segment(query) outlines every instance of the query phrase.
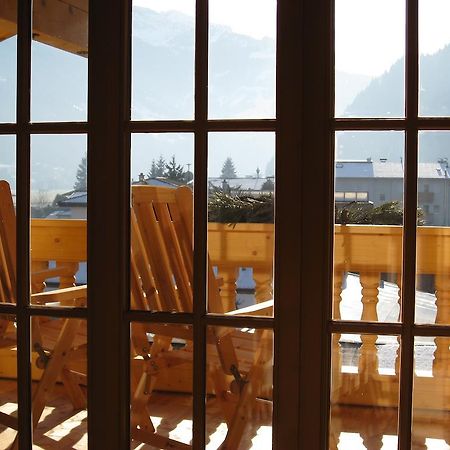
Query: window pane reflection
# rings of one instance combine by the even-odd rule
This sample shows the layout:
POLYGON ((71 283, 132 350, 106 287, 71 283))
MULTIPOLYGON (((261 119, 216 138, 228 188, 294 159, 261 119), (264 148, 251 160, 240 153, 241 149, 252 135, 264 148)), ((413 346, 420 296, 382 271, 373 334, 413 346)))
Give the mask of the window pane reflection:
POLYGON ((16 89, 17 67, 16 61, 17 47, 17 16, 17 5, 16 1, 2 1, 0 4, 0 100, 0 122, 15 122, 16 118, 16 89))
POLYGON ((33 2, 32 76, 31 81, 31 115, 32 121, 85 121, 87 117, 88 21, 88 0, 71 0, 65 1, 49 0, 33 2))

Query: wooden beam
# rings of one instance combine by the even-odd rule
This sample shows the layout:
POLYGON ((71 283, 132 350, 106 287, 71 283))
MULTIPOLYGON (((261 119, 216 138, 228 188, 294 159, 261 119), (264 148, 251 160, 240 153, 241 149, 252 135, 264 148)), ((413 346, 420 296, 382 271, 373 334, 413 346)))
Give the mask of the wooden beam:
MULTIPOLYGON (((88 48, 88 0, 35 0, 33 8, 33 39, 60 49, 83 56, 87 56, 88 48)), ((0 41, 8 38, 16 34, 16 22, 17 0, 2 0, 0 3, 0 41)))

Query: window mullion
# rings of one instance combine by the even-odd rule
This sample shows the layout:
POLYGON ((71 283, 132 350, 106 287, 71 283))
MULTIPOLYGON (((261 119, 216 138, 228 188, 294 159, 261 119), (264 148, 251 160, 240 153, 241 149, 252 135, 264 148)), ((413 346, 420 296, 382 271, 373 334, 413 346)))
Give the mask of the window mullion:
POLYGON ((403 260, 402 293, 402 308, 401 315, 403 326, 401 345, 400 397, 399 438, 399 446, 401 450, 411 449, 412 399, 414 364, 414 333, 413 333, 415 309, 416 250, 416 235, 418 155, 418 132, 417 128, 418 106, 418 0, 406 0, 406 50, 405 54, 406 106, 405 176, 404 209, 403 260))
POLYGON ((129 89, 125 88, 125 82, 129 82, 125 63, 128 50, 127 27, 131 7, 128 1, 94 0, 89 5, 89 85, 88 116, 89 120, 88 151, 88 318, 88 444, 91 449, 104 448, 115 450, 130 448, 129 404, 129 327, 126 319, 127 301, 129 294, 129 233, 128 220, 130 197, 129 155, 125 150, 124 124, 128 117, 125 98, 129 89))
POLYGON ((17 265, 17 344, 18 349, 17 362, 17 376, 22 388, 18 390, 18 440, 20 449, 28 449, 32 447, 32 424, 31 417, 32 405, 31 382, 30 347, 30 320, 28 312, 30 288, 30 233, 29 229, 30 217, 30 137, 28 129, 30 118, 31 51, 32 5, 31 0, 17 1, 18 9, 17 16, 18 20, 17 29, 18 33, 17 48, 17 138, 16 159, 17 163, 16 184, 16 235, 21 238, 16 239, 17 265))
POLYGON ((207 194, 208 140, 207 128, 208 106, 208 52, 209 18, 208 0, 197 0, 196 4, 195 59, 195 122, 194 177, 195 181, 194 196, 194 253, 193 258, 194 266, 193 293, 194 297, 193 316, 194 338, 193 376, 193 448, 205 448, 205 426, 206 364, 206 315, 207 291, 206 287, 207 251, 207 194))

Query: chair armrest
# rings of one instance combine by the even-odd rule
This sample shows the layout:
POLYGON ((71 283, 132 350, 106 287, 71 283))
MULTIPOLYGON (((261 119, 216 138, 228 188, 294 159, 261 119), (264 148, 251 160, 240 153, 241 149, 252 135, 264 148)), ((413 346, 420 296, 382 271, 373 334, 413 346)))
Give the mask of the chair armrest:
POLYGON ((273 309, 274 303, 273 299, 262 302, 243 308, 231 311, 226 313, 226 315, 240 316, 241 315, 252 315, 273 316, 273 309))
POLYGON ((82 286, 70 287, 51 291, 33 294, 31 296, 31 304, 46 305, 50 303, 54 303, 53 304, 62 302, 73 301, 75 306, 85 306, 87 298, 87 284, 82 286))

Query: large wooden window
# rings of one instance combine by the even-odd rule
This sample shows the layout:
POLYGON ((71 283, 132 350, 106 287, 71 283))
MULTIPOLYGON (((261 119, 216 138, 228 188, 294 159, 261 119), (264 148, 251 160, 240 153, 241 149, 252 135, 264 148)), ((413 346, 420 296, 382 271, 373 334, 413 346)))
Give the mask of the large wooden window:
MULTIPOLYGON (((36 359, 47 377, 79 410, 80 447, 122 449, 149 443, 155 447, 172 445, 215 448, 231 433, 228 448, 390 448, 448 446, 449 343, 447 242, 448 212, 448 134, 450 130, 446 84, 446 50, 434 38, 446 30, 444 1, 240 1, 204 0, 178 2, 179 12, 170 12, 166 1, 143 1, 25 0, 0 3, 0 71, 0 131, 0 175, 11 187, 15 223, 7 229, 18 238, 0 256, 10 278, 2 271, 0 313, 9 345, 9 398, 2 394, 0 421, 10 427, 6 438, 12 443, 17 428, 20 449, 40 444, 38 413, 49 406, 47 396, 38 397, 36 359), (247 205, 266 197, 270 219, 227 216, 230 198, 247 205), (151 186, 165 185, 172 194, 150 197, 151 186), (55 302, 43 302, 40 290, 54 288, 55 302), (46 190, 60 195, 57 206, 46 204, 46 190), (60 372, 47 369, 67 360, 76 365, 60 372), (63 270, 49 279, 35 274, 43 270, 63 270), (54 337, 48 348, 36 336, 54 337), (75 283, 76 296, 60 290, 75 283), (58 355, 55 345, 62 342, 68 347, 58 355), (88 218, 76 215, 84 208, 88 218)), ((57 405, 41 426, 64 410, 57 405)))
POLYGON ((444 84, 439 80, 447 59, 449 37, 441 32, 439 17, 449 14, 439 2, 413 1, 377 2, 351 2, 335 0, 335 113, 331 122, 335 152, 335 191, 359 190, 367 192, 367 200, 335 203, 333 308, 330 326, 330 338, 332 343, 329 448, 449 448, 448 382, 449 337, 447 290, 448 271, 444 254, 448 221, 446 133, 449 123, 444 84), (376 25, 378 17, 383 17, 383 31, 376 25))

